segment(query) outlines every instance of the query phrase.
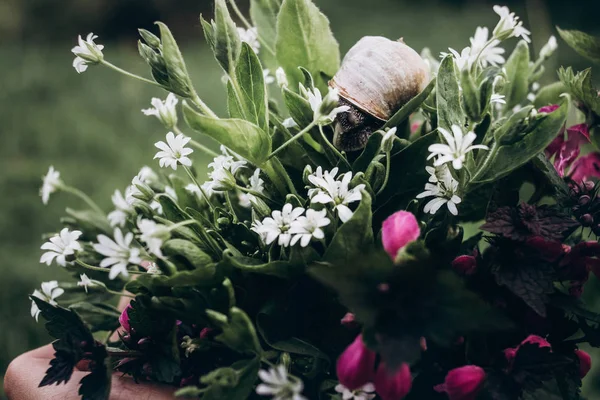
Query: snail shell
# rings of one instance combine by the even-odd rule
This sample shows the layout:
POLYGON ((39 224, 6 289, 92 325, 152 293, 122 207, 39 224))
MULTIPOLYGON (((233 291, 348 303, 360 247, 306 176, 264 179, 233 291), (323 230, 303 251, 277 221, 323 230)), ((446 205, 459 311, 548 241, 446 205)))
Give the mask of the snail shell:
POLYGON ((418 53, 401 41, 393 41, 383 37, 366 36, 359 40, 347 53, 338 72, 328 84, 332 87, 338 89, 342 104, 351 106, 351 112, 340 114, 335 128, 334 143, 340 149, 350 151, 362 148, 374 130, 379 128, 398 110, 426 87, 430 79, 428 66, 418 53))

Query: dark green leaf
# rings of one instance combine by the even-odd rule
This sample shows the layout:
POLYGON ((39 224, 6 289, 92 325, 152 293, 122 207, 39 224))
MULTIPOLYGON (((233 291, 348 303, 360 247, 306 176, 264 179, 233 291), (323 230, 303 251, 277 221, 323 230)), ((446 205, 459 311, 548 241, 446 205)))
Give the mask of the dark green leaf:
POLYGON ((455 70, 454 60, 452 56, 448 56, 443 59, 439 68, 436 84, 436 102, 438 118, 438 126, 450 131, 452 125, 463 126, 465 117, 460 102, 460 93, 459 86, 455 70))
POLYGON ((214 42, 213 51, 217 60, 225 72, 231 76, 234 74, 234 70, 241 50, 241 42, 235 24, 230 15, 225 0, 216 0, 215 5, 215 16, 213 42, 214 42))
POLYGON ((258 340, 255 329, 251 321, 248 317, 245 312, 238 308, 231 308, 229 317, 223 314, 213 310, 206 310, 207 315, 216 326, 222 330, 222 333, 218 335, 215 339, 221 342, 233 350, 242 353, 251 353, 259 355, 263 352, 258 340))
POLYGON ((168 75, 170 90, 183 97, 191 97, 194 91, 192 81, 191 83, 183 57, 175 40, 171 32, 167 26, 161 22, 156 22, 160 29, 162 45, 162 53, 168 75))
POLYGON ((187 269, 200 269, 205 268, 213 262, 212 258, 202 250, 189 241, 181 239, 172 239, 165 242, 162 248, 166 256, 170 257, 172 262, 183 262, 187 269))
POLYGON ((593 87, 592 82, 591 67, 575 74, 570 66, 565 70, 562 66, 558 72, 560 81, 564 84, 570 94, 577 99, 584 103, 584 105, 597 115, 600 115, 600 95, 598 94, 598 90, 593 87))
POLYGON ((79 395, 82 396, 81 400, 108 400, 110 395, 112 374, 108 367, 104 364, 100 367, 93 369, 91 373, 83 377, 80 382, 79 395))
POLYGON ((553 164, 548 160, 544 154, 539 154, 537 157, 533 158, 532 163, 535 169, 540 172, 545 179, 550 188, 553 190, 559 202, 568 198, 569 194, 569 188, 565 181, 558 174, 553 164))
POLYGON ((254 358, 250 360, 241 360, 233 364, 228 368, 219 368, 206 375, 201 378, 201 382, 208 386, 202 396, 203 400, 241 399, 246 399, 250 395, 254 388, 260 366, 260 362, 259 358, 254 358))
POLYGON ((306 126, 312 122, 313 118, 313 112, 308 101, 304 98, 296 93, 286 88, 283 88, 283 95, 286 106, 292 118, 301 126, 306 126))
POLYGON ((535 99, 534 104, 537 109, 546 106, 560 103, 561 101, 560 95, 567 92, 567 89, 563 83, 559 81, 543 87, 537 92, 535 99))
POLYGON ((508 82, 506 84, 503 93, 506 97, 506 106, 509 111, 511 109, 526 99, 529 90, 528 85, 530 72, 529 67, 530 56, 528 43, 522 40, 517 45, 515 49, 507 61, 505 65, 506 74, 508 82))
POLYGON ((435 86, 436 88, 436 80, 434 77, 429 83, 421 93, 414 97, 392 116, 385 124, 383 128, 389 128, 400 125, 404 121, 414 112, 416 111, 427 98, 432 91, 435 86))
POLYGON ((254 26, 256 26, 260 38, 265 42, 260 44, 263 48, 261 52, 262 59, 267 67, 273 71, 278 67, 274 53, 276 45, 277 31, 277 18, 281 5, 281 0, 250 0, 250 15, 254 26))
POLYGON ((227 250, 224 252, 223 261, 233 267, 244 271, 263 274, 270 275, 282 278, 289 278, 298 276, 304 272, 305 266, 318 258, 318 254, 312 248, 300 249, 293 247, 290 261, 283 260, 264 262, 251 257, 239 256, 234 255, 231 251, 227 250))
POLYGON ((580 31, 574 30, 564 30, 557 27, 557 29, 561 37, 566 41, 568 45, 581 55, 596 63, 600 63, 600 39, 597 38, 580 31))
POLYGON ((103 331, 112 331, 119 327, 119 323, 118 319, 121 314, 115 307, 108 304, 83 302, 79 302, 70 305, 69 308, 73 310, 89 325, 92 332, 103 331))

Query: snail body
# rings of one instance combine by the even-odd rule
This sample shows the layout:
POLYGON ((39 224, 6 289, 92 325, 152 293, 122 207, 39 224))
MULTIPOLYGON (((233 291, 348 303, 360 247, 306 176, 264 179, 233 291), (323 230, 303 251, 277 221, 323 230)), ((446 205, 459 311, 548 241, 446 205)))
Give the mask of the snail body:
POLYGON ((383 37, 367 36, 358 41, 347 53, 338 72, 328 84, 339 91, 340 105, 350 106, 350 111, 338 114, 336 121, 334 135, 334 145, 341 150, 350 151, 359 150, 365 146, 371 134, 383 126, 390 117, 411 99, 420 93, 430 81, 428 66, 418 53, 401 41, 393 41, 383 37))

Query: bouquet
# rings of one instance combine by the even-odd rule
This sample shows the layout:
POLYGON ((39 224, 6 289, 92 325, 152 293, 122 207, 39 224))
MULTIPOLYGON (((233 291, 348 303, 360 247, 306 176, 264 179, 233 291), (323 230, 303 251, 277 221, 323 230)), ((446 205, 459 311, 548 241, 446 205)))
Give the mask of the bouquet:
MULTIPOLYGON (((177 395, 205 399, 477 399, 580 399, 581 380, 591 368, 591 358, 579 345, 600 346, 600 314, 587 307, 581 297, 590 273, 600 274, 600 201, 596 180, 600 175, 600 97, 591 84, 591 72, 560 68, 557 82, 541 88, 537 82, 558 43, 553 36, 537 55, 530 50, 530 33, 507 7, 494 6, 500 20, 493 30, 478 26, 469 46, 433 57, 426 48, 420 55, 401 40, 365 36, 342 59, 326 18, 310 0, 252 0, 249 21, 232 1, 216 0, 214 20, 200 19, 204 35, 224 73, 229 116, 218 117, 196 92, 177 44, 168 27, 158 21, 158 34, 140 29, 139 53, 150 69, 151 78, 139 77, 108 62, 95 34, 79 39, 73 66, 79 73, 100 64, 169 92, 165 100, 157 99, 142 113, 158 119, 169 133, 156 145, 157 169, 144 167, 125 190, 113 192, 114 210, 107 214, 82 192, 68 185, 51 166, 40 193, 45 204, 56 190, 71 193, 87 203, 87 209, 67 209, 60 232, 48 237, 40 262, 66 268, 79 282, 46 282, 32 294, 32 317, 45 319, 56 353, 40 386, 67 383, 77 362, 88 361, 91 370, 80 382, 79 394, 85 400, 108 399, 113 371, 132 376, 138 382, 161 382, 178 388, 177 395), (195 165, 199 153, 212 157, 207 177, 197 173, 195 165), (206 135, 222 145, 218 154, 204 144, 206 135), (118 297, 131 298, 124 312, 113 307, 118 297), (509 56, 502 45, 515 38, 516 47, 509 56), (230 10, 246 27, 235 26, 230 10)), ((582 32, 559 30, 561 38, 578 52, 596 62, 600 61, 600 41, 582 32)))

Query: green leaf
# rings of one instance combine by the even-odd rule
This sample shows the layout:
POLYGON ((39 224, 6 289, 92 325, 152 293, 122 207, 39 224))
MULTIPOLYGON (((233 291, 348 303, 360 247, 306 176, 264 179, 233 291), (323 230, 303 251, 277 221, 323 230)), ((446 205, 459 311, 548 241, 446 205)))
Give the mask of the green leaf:
POLYGON ((167 289, 182 287, 210 287, 214 286, 221 281, 220 273, 218 275, 215 266, 211 264, 191 271, 180 271, 171 276, 147 274, 141 275, 136 280, 132 280, 126 284, 126 289, 133 293, 142 293, 144 289, 152 293, 158 293, 167 289))
POLYGON ((82 240, 94 240, 100 234, 111 235, 113 231, 106 217, 92 210, 85 210, 79 211, 67 207, 66 212, 69 215, 60 221, 73 228, 83 231, 82 240))
POLYGON ((222 333, 215 337, 215 339, 226 345, 231 349, 240 353, 250 353, 259 355, 263 352, 258 340, 255 329, 251 321, 245 312, 239 308, 231 307, 229 317, 223 314, 213 310, 206 310, 207 315, 216 326, 222 330, 222 333))
POLYGON ((262 59, 267 67, 273 71, 278 67, 277 63, 274 52, 276 47, 277 29, 277 18, 281 5, 282 0, 250 0, 250 14, 253 24, 257 29, 260 38, 265 42, 261 43, 262 51, 261 50, 262 59))
POLYGON ((565 86, 562 82, 555 82, 543 87, 537 92, 535 99, 534 104, 537 109, 541 108, 541 107, 560 103, 561 100, 560 95, 567 92, 567 88, 565 86))
POLYGON ((73 310, 89 325, 92 332, 103 331, 112 331, 119 327, 119 323, 118 319, 121 314, 115 307, 108 304, 83 302, 80 302, 69 305, 69 309, 73 310))
POLYGON ((183 239, 172 239, 165 242, 162 248, 166 256, 168 256, 171 261, 177 263, 181 263, 189 269, 195 269, 204 268, 213 263, 213 261, 211 257, 191 242, 183 239))
POLYGON ((564 30, 558 27, 557 28, 560 35, 567 43, 573 49, 582 56, 587 58, 593 62, 600 63, 600 39, 580 31, 574 30, 564 30))
POLYGON ((242 115, 232 115, 233 118, 240 117, 258 126, 266 132, 269 132, 268 103, 267 92, 263 75, 263 69, 258 58, 252 49, 247 43, 243 43, 241 53, 235 69, 235 79, 232 84, 227 88, 233 87, 238 98, 239 110, 242 115))
POLYGON ((361 154, 352 165, 353 172, 366 172, 369 167, 376 156, 380 154, 381 148, 381 144, 383 137, 381 134, 374 134, 369 137, 366 145, 361 154))
POLYGON ((327 249, 323 258, 324 262, 337 263, 346 263, 351 264, 355 255, 362 252, 373 245, 373 233, 371 224, 372 220, 371 197, 366 191, 362 191, 362 198, 358 207, 351 218, 340 227, 336 233, 327 249))
POLYGON ((524 137, 516 142, 505 145, 501 145, 495 144, 490 151, 488 166, 483 172, 477 174, 473 177, 473 181, 477 183, 491 182, 497 180, 523 165, 540 153, 548 146, 561 130, 566 120, 568 112, 569 105, 566 101, 560 108, 550 114, 542 115, 538 115, 531 131, 524 133, 524 137), (495 145, 499 147, 495 151, 495 145))
POLYGON ((213 51, 217 60, 225 72, 231 76, 234 76, 234 71, 241 49, 241 42, 235 24, 230 15, 225 0, 215 0, 215 20, 213 25, 214 31, 212 38, 213 42, 213 51))
POLYGON ((60 339, 69 338, 74 341, 87 342, 93 341, 93 337, 79 316, 75 311, 58 306, 53 306, 46 302, 34 296, 30 296, 31 300, 34 301, 41 312, 42 317, 47 321, 45 326, 49 334, 56 339, 60 339))
POLYGON ((505 64, 506 75, 508 80, 503 93, 506 97, 506 106, 509 111, 511 109, 526 99, 529 89, 528 85, 530 72, 529 69, 530 56, 528 43, 522 40, 517 45, 515 49, 505 64))
POLYGON ((305 68, 317 79, 316 85, 322 90, 326 90, 326 83, 321 76, 321 72, 331 77, 337 72, 340 62, 339 46, 330 29, 329 21, 310 0, 284 0, 277 19, 277 30, 276 53, 278 63, 285 71, 292 88, 298 88, 298 83, 303 81, 302 73, 298 69, 299 65, 305 68))
POLYGON ((241 399, 246 399, 252 392, 257 379, 260 362, 259 358, 254 358, 250 360, 241 360, 233 364, 227 368, 219 368, 200 378, 201 383, 208 386, 202 395, 203 400, 241 399))
POLYGON ((169 79, 169 84, 171 91, 183 97, 191 97, 194 92, 193 85, 189 77, 183 57, 175 40, 169 28, 163 22, 156 22, 160 30, 162 45, 162 53, 169 79))
POLYGON ((565 70, 562 66, 558 72, 560 81, 564 84, 571 95, 584 103, 586 107, 593 111, 596 115, 600 115, 600 96, 597 90, 593 87, 592 82, 591 67, 575 74, 570 66, 565 70))
POLYGON ((559 204, 561 201, 569 198, 569 187, 562 177, 559 176, 554 166, 547 158, 544 154, 539 154, 537 157, 533 158, 532 163, 535 169, 543 175, 548 185, 554 193, 559 204))
POLYGON ((480 90, 476 87, 470 72, 467 68, 461 72, 461 83, 463 103, 466 115, 467 115, 470 121, 479 122, 481 118, 482 111, 480 101, 480 90))
POLYGON ((223 119, 208 117, 197 112, 191 108, 188 104, 184 104, 183 108, 185 120, 190 127, 198 132, 206 134, 249 161, 256 165, 261 165, 267 158, 271 151, 271 140, 270 135, 256 125, 240 119, 223 119))
POLYGON ((453 57, 447 56, 442 61, 440 65, 436 82, 436 101, 438 120, 438 126, 448 130, 454 125, 463 126, 465 117, 460 102, 460 93, 459 86, 455 70, 454 61, 453 57))
POLYGON ((308 101, 297 93, 291 91, 287 88, 283 88, 283 95, 286 106, 291 116, 294 120, 300 126, 306 126, 312 122, 314 114, 312 110, 308 101))
POLYGON ((383 128, 389 128, 400 125, 404 121, 414 112, 416 111, 427 98, 432 91, 435 86, 436 88, 436 77, 430 81, 430 82, 421 93, 414 97, 392 116, 385 124, 383 128))
POLYGON ((300 249, 293 246, 291 256, 289 261, 283 260, 264 262, 251 257, 237 256, 227 249, 223 255, 223 261, 233 267, 244 271, 274 276, 287 279, 301 275, 304 271, 306 265, 316 260, 320 256, 311 248, 306 248, 300 249))
POLYGON ((181 209, 169 195, 163 194, 156 195, 156 199, 160 204, 162 208, 164 216, 172 222, 180 222, 191 218, 181 209))

